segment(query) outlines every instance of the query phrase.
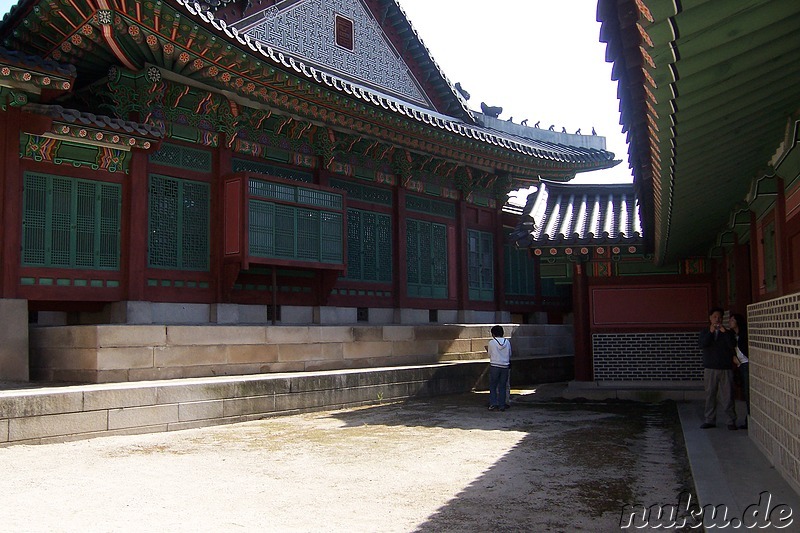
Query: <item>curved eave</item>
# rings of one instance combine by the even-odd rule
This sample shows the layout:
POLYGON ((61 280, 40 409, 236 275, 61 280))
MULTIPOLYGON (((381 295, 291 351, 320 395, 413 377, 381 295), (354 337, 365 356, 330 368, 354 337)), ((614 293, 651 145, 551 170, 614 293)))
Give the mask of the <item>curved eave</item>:
POLYGON ((665 0, 599 0, 598 19, 602 22, 601 41, 607 42, 607 60, 614 62, 613 75, 619 82, 621 121, 629 139, 629 161, 643 207, 643 220, 658 263, 671 262, 688 257, 705 255, 714 242, 714 235, 728 224, 731 206, 745 197, 753 177, 763 175, 785 133, 786 119, 796 113, 800 95, 800 65, 795 59, 800 53, 800 4, 794 2, 737 0, 683 4, 665 0))

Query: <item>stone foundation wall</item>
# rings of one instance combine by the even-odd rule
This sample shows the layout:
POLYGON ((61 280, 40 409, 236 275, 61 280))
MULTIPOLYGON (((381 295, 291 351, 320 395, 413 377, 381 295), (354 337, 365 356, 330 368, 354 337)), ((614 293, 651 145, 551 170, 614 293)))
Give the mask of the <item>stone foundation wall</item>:
POLYGON ((749 340, 751 417, 749 424, 749 434, 770 461, 795 490, 800 491, 800 293, 747 306, 749 340))
MULTIPOLYGON (((169 325, 100 325, 32 327, 30 331, 31 379, 58 382, 100 383, 285 372, 314 371, 424 364, 448 361, 485 359, 490 325, 279 326, 169 325)), ((571 325, 505 325, 506 336, 511 336, 514 358, 574 354, 571 325)))
POLYGON ((42 444, 102 436, 161 432, 249 421, 268 416, 382 403, 410 398, 469 392, 479 381, 487 365, 476 361, 400 368, 308 373, 288 375, 246 376, 190 379, 117 384, 81 385, 22 390, 0 391, 0 447, 15 444, 42 444))

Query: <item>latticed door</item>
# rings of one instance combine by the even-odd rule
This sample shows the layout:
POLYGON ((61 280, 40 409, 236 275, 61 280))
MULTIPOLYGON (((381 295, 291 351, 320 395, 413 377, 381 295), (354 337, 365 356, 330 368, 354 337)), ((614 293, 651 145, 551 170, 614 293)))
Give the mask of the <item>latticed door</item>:
POLYGON ((493 244, 493 237, 491 233, 472 230, 467 230, 468 256, 468 276, 469 298, 473 300, 480 300, 489 301, 494 299, 494 274, 493 265, 494 261, 493 244))
POLYGON ((360 281, 375 282, 392 282, 392 260, 391 219, 389 215, 368 211, 349 209, 347 213, 348 249, 348 268, 347 279, 360 281))
POLYGON ((209 232, 210 186, 205 183, 151 174, 149 197, 149 242, 148 267, 206 271, 209 267, 209 232))
POLYGON ((431 222, 409 219, 407 223, 407 284, 409 297, 438 298, 446 298, 448 294, 447 288, 448 256, 447 226, 431 222))
POLYGON ((535 261, 530 255, 527 248, 518 249, 505 245, 505 293, 509 295, 513 295, 536 296, 536 284, 535 261))
POLYGON ((116 184, 33 173, 26 173, 24 177, 23 204, 22 263, 27 266, 102 269, 115 270, 119 268, 120 244, 121 186, 116 184))

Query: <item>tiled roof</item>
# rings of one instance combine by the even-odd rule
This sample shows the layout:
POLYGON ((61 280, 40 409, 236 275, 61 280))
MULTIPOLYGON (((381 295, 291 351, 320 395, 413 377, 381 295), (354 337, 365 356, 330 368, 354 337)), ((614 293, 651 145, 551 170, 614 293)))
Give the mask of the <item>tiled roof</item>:
POLYGON ((74 79, 77 75, 77 71, 75 66, 71 64, 62 64, 55 61, 44 59, 38 56, 30 55, 0 47, 0 62, 9 64, 33 70, 46 72, 61 77, 74 79))
POLYGON ((521 216, 520 222, 510 236, 519 247, 539 247, 544 248, 568 246, 590 246, 615 244, 640 246, 643 242, 638 203, 635 196, 633 184, 598 185, 592 184, 571 184, 543 181, 538 186, 538 190, 529 195, 521 216))
POLYGON ((21 108, 28 112, 49 117, 53 120, 50 132, 44 132, 45 137, 53 135, 72 141, 94 145, 103 145, 126 150, 133 148, 148 150, 156 146, 164 136, 164 131, 157 127, 150 125, 108 117, 66 108, 56 105, 28 104, 21 108))
POLYGON ((149 137, 159 139, 164 136, 164 131, 156 126, 113 118, 103 115, 98 115, 67 108, 57 105, 28 104, 24 109, 34 113, 48 116, 56 120, 76 125, 111 130, 125 134, 149 137))
POLYGON ((215 18, 212 12, 202 9, 200 5, 188 0, 177 0, 191 15, 200 17, 205 23, 259 55, 282 67, 290 69, 300 75, 360 100, 440 129, 465 137, 529 156, 560 163, 575 165, 582 168, 593 169, 609 168, 617 164, 613 152, 533 140, 491 130, 477 125, 470 124, 456 118, 419 107, 390 97, 382 93, 320 70, 300 60, 253 39, 248 35, 240 33, 220 19, 215 18))

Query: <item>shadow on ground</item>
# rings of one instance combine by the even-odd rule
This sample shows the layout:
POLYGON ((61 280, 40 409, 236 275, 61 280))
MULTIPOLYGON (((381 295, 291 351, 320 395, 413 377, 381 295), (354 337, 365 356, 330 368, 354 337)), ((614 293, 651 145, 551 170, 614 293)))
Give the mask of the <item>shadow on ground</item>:
POLYGON ((560 399, 557 384, 514 391, 511 409, 504 412, 489 412, 486 407, 488 395, 476 393, 407 402, 383 413, 381 406, 331 413, 348 427, 369 427, 371 435, 380 439, 383 429, 399 426, 455 429, 479 432, 473 440, 475 455, 482 455, 481 436, 500 431, 519 433, 519 439, 515 446, 496 459, 492 466, 417 527, 418 532, 471 531, 618 531, 625 506, 675 503, 682 492, 694 490, 675 402, 649 404, 616 401, 607 403, 560 399))

